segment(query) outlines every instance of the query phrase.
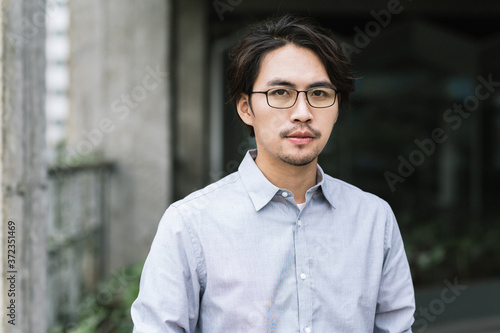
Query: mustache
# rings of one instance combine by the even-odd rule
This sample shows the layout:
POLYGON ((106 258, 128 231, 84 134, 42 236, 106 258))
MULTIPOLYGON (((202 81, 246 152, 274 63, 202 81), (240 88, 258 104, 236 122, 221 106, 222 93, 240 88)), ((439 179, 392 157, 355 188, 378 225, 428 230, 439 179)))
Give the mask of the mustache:
POLYGON ((280 133, 280 137, 283 138, 287 137, 288 136, 292 133, 299 130, 304 130, 302 129, 307 128, 312 134, 314 138, 319 138, 321 137, 321 133, 317 130, 312 128, 309 124, 303 124, 305 125, 295 127, 291 129, 282 130, 280 133))

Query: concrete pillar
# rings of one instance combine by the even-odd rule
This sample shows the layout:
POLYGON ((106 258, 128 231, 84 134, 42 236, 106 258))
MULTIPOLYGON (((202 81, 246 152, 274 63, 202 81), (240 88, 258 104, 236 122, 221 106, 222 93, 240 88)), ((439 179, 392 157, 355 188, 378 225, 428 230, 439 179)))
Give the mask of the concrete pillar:
POLYGON ((209 182, 208 174, 209 116, 207 71, 208 55, 208 16, 211 3, 203 0, 176 0, 175 29, 175 68, 174 88, 175 94, 175 152, 175 198, 181 198, 209 182))
POLYGON ((170 54, 172 11, 170 1, 164 0, 136 1, 132 0, 71 0, 70 5, 71 20, 70 37, 71 42, 70 65, 70 97, 69 146, 73 153, 88 159, 93 155, 116 162, 116 171, 112 179, 111 191, 112 203, 108 237, 110 253, 108 259, 108 269, 143 260, 148 252, 159 221, 171 198, 172 189, 171 178, 172 169, 170 143, 171 139, 170 100, 170 54))
POLYGON ((45 139, 44 83, 45 63, 45 0, 17 0, 15 1, 3 1, 0 10, 1 59, 0 102, 0 177, 1 181, 0 194, 0 314, 1 322, 0 331, 6 333, 21 332, 26 333, 46 331, 45 301, 46 297, 46 252, 45 239, 46 213, 46 168, 43 158, 45 139))

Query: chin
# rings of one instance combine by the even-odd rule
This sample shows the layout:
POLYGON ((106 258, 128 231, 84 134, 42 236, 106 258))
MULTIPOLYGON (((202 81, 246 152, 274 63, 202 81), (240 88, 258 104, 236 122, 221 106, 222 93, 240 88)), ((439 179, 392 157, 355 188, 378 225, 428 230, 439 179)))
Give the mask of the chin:
POLYGON ((290 156, 291 155, 282 156, 278 156, 280 160, 290 165, 297 166, 305 166, 315 161, 318 156, 319 155, 311 154, 313 155, 305 156, 298 156, 294 155, 290 156))

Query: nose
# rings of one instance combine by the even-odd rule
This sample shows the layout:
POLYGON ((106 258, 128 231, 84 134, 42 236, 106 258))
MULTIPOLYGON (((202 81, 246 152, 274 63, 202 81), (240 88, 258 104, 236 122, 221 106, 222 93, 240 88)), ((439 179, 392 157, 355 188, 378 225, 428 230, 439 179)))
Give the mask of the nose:
POLYGON ((307 100, 306 92, 299 92, 295 105, 291 108, 292 110, 290 116, 292 122, 301 122, 306 123, 312 121, 313 115, 311 112, 311 107, 307 100))

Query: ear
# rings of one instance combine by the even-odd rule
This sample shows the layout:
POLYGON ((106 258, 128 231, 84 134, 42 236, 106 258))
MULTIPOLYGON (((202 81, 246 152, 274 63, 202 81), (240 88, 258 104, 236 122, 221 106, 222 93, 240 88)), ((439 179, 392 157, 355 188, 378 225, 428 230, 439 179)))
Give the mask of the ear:
POLYGON ((243 122, 248 125, 253 126, 253 120, 254 116, 250 103, 250 98, 248 94, 242 93, 236 104, 237 110, 238 113, 243 122))

